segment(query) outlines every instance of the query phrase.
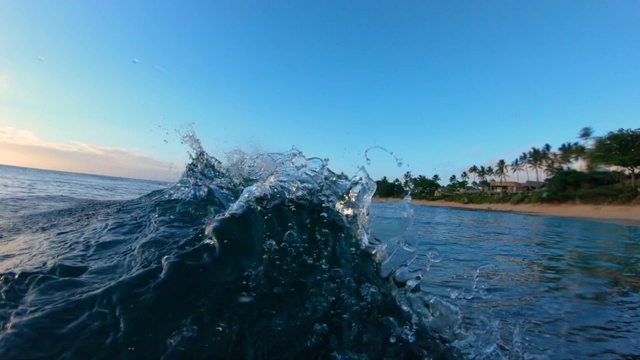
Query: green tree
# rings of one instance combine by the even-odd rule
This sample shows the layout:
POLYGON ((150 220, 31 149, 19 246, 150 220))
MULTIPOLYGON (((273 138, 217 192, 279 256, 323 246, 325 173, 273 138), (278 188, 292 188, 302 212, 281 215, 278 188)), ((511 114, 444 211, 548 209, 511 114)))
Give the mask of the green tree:
POLYGON ((592 138, 594 133, 593 128, 589 127, 585 127, 581 129, 578 135, 579 138, 582 139, 585 144, 585 146, 587 146, 587 142, 592 138))
POLYGON ((433 175, 432 180, 437 183, 439 183, 439 182, 441 179, 439 175, 438 174, 434 174, 436 175, 433 175))
POLYGON ((375 196, 383 198, 394 197, 402 197, 404 194, 404 190, 398 179, 393 183, 388 181, 387 177, 384 177, 380 180, 376 181, 376 189, 375 196))
POLYGON ((450 185, 455 185, 457 183, 457 179, 456 175, 451 175, 451 177, 449 179, 450 185))
POLYGON ((491 178, 495 175, 495 172, 492 166, 487 166, 485 169, 486 177, 491 178))
POLYGON ((427 196, 434 196, 435 192, 440 186, 437 182, 422 175, 420 175, 413 179, 414 190, 414 194, 415 194, 417 198, 423 198, 427 196))
POLYGON ((620 129, 614 132, 610 132, 606 135, 602 137, 596 138, 594 146, 590 157, 592 162, 599 164, 618 166, 628 171, 631 175, 632 184, 635 186, 636 182, 636 169, 640 169, 640 129, 620 129))
POLYGON ((393 197, 404 197, 406 194, 406 189, 403 185, 401 181, 397 178, 395 178, 393 182, 393 184, 395 191, 395 196, 393 197))
POLYGON ((519 160, 521 159, 517 158, 513 160, 511 164, 511 168, 512 172, 516 174, 517 180, 518 184, 519 182, 519 172, 523 170, 524 168, 524 164, 519 160))
POLYGON ((539 181, 539 170, 543 168, 545 155, 544 156, 543 150, 533 147, 527 154, 527 163, 531 169, 535 171, 536 175, 536 181, 539 181))
POLYGON ((587 150, 585 146, 576 142, 575 144, 574 142, 574 147, 573 151, 572 160, 578 163, 580 163, 580 159, 585 159, 587 155, 587 150))
POLYGON ((478 176, 480 180, 478 184, 482 190, 484 192, 486 187, 487 188, 489 184, 486 180, 486 178, 488 175, 487 168, 484 166, 480 166, 478 170, 478 176))
MULTIPOLYGON (((590 149, 589 142, 593 137, 594 132, 593 128, 589 127, 584 127, 579 131, 578 136, 582 141, 583 139, 583 146, 585 150, 580 159, 585 160, 583 161, 587 162, 586 167, 587 168, 589 168, 589 164, 588 162, 589 160, 587 156, 585 156, 588 149, 589 150, 590 149)), ((582 169, 586 168, 581 165, 582 169)))
POLYGON ((575 150, 578 143, 565 142, 558 149, 558 155, 557 160, 559 165, 564 167, 565 166, 570 165, 574 158, 575 150))
POLYGON ((412 175, 410 171, 408 171, 404 174, 403 179, 404 177, 403 186, 407 191, 411 192, 413 183, 412 180, 412 175))
POLYGON ((479 169, 475 164, 468 169, 468 173, 473 174, 473 182, 477 181, 476 180, 476 177, 475 177, 479 170, 479 169))
POLYGON ((502 183, 508 176, 509 178, 508 171, 508 166, 505 161, 506 160, 502 159, 497 162, 496 166, 495 175, 500 179, 500 183, 502 183))
POLYGON ((544 170, 545 174, 549 177, 554 175, 558 170, 563 169, 558 160, 558 155, 557 157, 555 153, 551 153, 551 155, 546 158, 544 162, 544 170))
POLYGON ((485 166, 480 166, 478 169, 477 174, 481 181, 486 179, 487 173, 485 166))
POLYGON ((528 181, 530 181, 528 169, 527 171, 526 166, 529 162, 528 155, 528 153, 524 152, 520 155, 519 159, 522 164, 524 170, 528 181))

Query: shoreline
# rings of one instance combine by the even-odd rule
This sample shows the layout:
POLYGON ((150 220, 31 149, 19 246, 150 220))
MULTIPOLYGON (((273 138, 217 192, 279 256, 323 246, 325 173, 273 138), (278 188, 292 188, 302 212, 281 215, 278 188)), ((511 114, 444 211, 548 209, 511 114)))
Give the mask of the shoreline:
MULTIPOLYGON (((496 211, 501 212, 510 212, 530 215, 560 217, 594 221, 631 226, 640 226, 640 205, 591 205, 583 204, 579 205, 567 204, 507 204, 503 203, 487 204, 465 204, 456 202, 441 200, 432 201, 411 199, 411 205, 417 205, 435 207, 443 207, 467 210, 496 211)), ((377 202, 387 202, 402 201, 402 199, 380 198, 373 198, 372 201, 377 202)))

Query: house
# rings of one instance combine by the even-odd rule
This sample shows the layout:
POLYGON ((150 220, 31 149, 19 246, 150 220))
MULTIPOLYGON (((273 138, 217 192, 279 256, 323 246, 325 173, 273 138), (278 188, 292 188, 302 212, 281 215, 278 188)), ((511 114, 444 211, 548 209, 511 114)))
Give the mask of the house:
POLYGON ((522 191, 523 184, 517 182, 511 181, 504 181, 500 182, 492 181, 490 182, 489 193, 502 193, 506 192, 510 193, 514 193, 522 191))
POLYGON ((545 182, 537 181, 526 181, 525 183, 521 184, 521 191, 532 191, 543 188, 546 184, 545 182))
POLYGON ((527 181, 523 183, 516 182, 510 181, 505 181, 501 182, 491 181, 489 191, 491 193, 502 193, 506 192, 508 193, 527 192, 537 190, 543 188, 546 184, 545 182, 535 181, 527 181))

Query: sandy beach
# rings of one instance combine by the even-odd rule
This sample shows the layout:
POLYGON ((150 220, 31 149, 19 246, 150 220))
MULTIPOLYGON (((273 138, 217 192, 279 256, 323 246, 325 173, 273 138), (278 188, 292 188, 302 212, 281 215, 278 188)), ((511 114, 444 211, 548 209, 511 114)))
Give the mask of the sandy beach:
MULTIPOLYGON (((417 200, 412 200, 413 205, 444 207, 473 210, 512 212, 534 215, 563 217, 581 219, 636 226, 640 226, 640 205, 583 205, 561 204, 467 204, 440 200, 435 201, 417 200)), ((374 201, 402 201, 398 199, 383 199, 375 198, 374 201)))

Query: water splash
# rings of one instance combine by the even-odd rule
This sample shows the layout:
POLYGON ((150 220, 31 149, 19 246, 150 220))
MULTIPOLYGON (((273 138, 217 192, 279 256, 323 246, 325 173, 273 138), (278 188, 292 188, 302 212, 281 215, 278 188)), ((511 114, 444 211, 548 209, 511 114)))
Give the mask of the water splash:
POLYGON ((251 154, 237 150, 229 153, 223 161, 207 154, 193 131, 183 133, 183 142, 191 147, 191 160, 180 180, 172 187, 135 200, 87 206, 32 219, 34 223, 44 222, 37 235, 52 240, 43 243, 36 256, 13 274, 3 274, 2 291, 11 301, 1 309, 0 357, 77 357, 98 351, 106 357, 120 358, 144 355, 149 357, 254 358, 399 358, 452 357, 457 351, 448 345, 447 334, 455 332, 457 313, 437 299, 426 300, 419 287, 425 270, 415 271, 417 251, 408 231, 411 215, 410 198, 405 199, 405 233, 392 239, 376 238, 369 229, 371 200, 376 186, 363 167, 351 178, 330 171, 327 159, 308 157, 296 149, 283 153, 251 154))
POLYGON ((381 146, 374 146, 367 149, 364 154, 367 165, 371 165, 371 160, 369 156, 369 152, 373 150, 377 150, 382 151, 392 156, 396 163, 397 167, 402 167, 404 164, 402 158, 400 158, 392 152, 381 146))

